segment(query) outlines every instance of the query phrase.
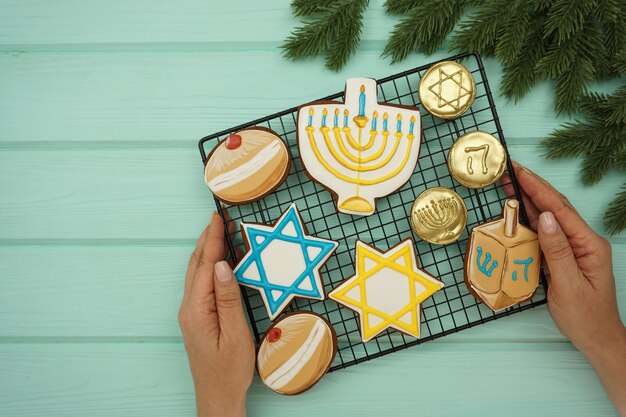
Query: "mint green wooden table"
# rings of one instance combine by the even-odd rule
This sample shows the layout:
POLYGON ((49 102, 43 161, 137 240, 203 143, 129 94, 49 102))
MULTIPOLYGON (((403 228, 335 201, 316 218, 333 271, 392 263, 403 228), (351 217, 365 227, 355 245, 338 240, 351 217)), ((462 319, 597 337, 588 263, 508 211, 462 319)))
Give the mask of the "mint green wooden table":
MULTIPOLYGON (((347 76, 382 77, 446 55, 443 51, 430 58, 415 55, 396 67, 378 57, 394 20, 384 15, 380 0, 375 0, 366 15, 363 42, 356 57, 338 75, 323 70, 321 61, 293 64, 282 60, 277 46, 294 25, 287 0, 177 0, 40 1, 0 0, 0 416, 190 416, 194 414, 192 386, 176 317, 187 259, 214 206, 203 183, 196 142, 203 135, 340 90, 347 76)), ((595 374, 583 357, 559 334, 545 306, 326 376, 316 388, 298 397, 278 397, 255 380, 249 396, 249 415, 259 416, 612 416, 616 415, 595 374)), ((610 174, 595 189, 582 188, 578 180, 579 161, 551 162, 542 159, 536 143, 562 121, 553 114, 551 86, 543 83, 516 106, 497 97, 497 104, 512 156, 544 176, 568 196, 590 224, 599 230, 602 212, 623 178, 610 174)), ((626 312, 626 234, 612 238, 619 303, 626 312)), ((498 92, 501 70, 494 60, 485 61, 493 89, 498 92)))

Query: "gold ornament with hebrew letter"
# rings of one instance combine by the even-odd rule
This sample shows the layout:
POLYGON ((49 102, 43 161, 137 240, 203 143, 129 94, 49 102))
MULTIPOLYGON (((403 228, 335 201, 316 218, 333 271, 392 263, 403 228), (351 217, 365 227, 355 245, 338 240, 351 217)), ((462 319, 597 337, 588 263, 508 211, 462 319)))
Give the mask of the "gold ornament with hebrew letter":
POLYGON ((496 182, 502 175, 506 166, 506 153, 504 148, 500 142, 494 137, 486 132, 476 131, 464 135, 457 139, 450 149, 448 155, 448 167, 451 174, 458 182, 467 187, 476 189, 483 188, 496 182))
POLYGON ((452 61, 445 61, 434 65, 425 72, 420 81, 418 91, 421 103, 431 114, 444 119, 453 119, 460 116, 467 111, 474 101, 476 93, 476 84, 470 72, 464 66, 452 61))
POLYGON ((414 231, 420 238, 430 243, 437 244, 448 244, 458 239, 466 224, 467 220, 467 209, 462 199, 458 194, 451 190, 443 187, 434 187, 424 191, 418 195, 411 209, 411 223, 414 231))

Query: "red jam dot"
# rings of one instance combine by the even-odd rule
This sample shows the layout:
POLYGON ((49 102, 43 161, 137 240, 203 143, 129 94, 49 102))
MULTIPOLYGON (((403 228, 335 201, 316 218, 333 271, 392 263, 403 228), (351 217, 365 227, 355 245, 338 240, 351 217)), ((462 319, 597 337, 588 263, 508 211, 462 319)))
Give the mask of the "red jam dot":
POLYGON ((241 146, 242 139, 240 135, 234 134, 229 136, 228 136, 225 142, 225 147, 230 150, 232 150, 236 149, 241 146))
POLYGON ((267 338, 269 342, 274 342, 279 340, 281 336, 281 330, 278 328, 275 327, 271 329, 268 332, 267 338))

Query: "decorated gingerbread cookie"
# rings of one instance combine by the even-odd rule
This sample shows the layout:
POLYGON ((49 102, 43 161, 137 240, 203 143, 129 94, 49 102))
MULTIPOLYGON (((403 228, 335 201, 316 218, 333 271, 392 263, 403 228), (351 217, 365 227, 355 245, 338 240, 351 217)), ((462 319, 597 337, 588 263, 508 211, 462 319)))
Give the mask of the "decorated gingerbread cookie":
POLYGON ((334 331, 329 323, 319 315, 310 312, 298 311, 284 317, 267 330, 259 346, 257 357, 257 369, 263 383, 276 392, 285 395, 295 395, 307 390, 317 383, 327 371, 332 363, 337 350, 337 339, 334 331))
POLYGON ((503 211, 503 218, 475 227, 472 232, 468 245, 465 260, 465 281, 471 293, 495 311, 507 308, 531 298, 538 287, 540 274, 541 254, 537 234, 519 223, 518 218, 519 202, 514 199, 508 199, 505 204, 503 211))
POLYGON ((242 130, 229 136, 211 151, 205 169, 205 182, 216 197, 222 201, 231 204, 243 204, 255 201, 271 193, 286 179, 289 170, 290 160, 286 146, 276 133, 261 126, 242 130))
POLYGON ((326 101, 313 103, 300 108, 298 114, 297 129, 298 145, 301 158, 308 175, 332 192, 337 200, 338 211, 355 215, 371 215, 375 210, 375 200, 393 193, 407 182, 416 166, 420 148, 420 114, 418 109, 382 103, 378 103, 376 81, 368 78, 351 78, 346 81, 345 102, 326 101))
POLYGON ((323 300, 325 296, 319 270, 339 244, 335 242, 308 235, 303 222, 294 203, 272 226, 246 223, 241 223, 245 244, 248 251, 236 267, 233 273, 240 284, 259 290, 267 310, 270 320, 274 320, 295 297, 299 297, 323 300))
POLYGON ((356 273, 337 287, 329 294, 329 298, 359 313, 362 340, 366 342, 388 328, 393 328, 416 338, 420 338, 421 303, 443 287, 444 283, 419 268, 415 251, 414 242, 408 238, 385 253, 360 241, 356 242, 356 273))

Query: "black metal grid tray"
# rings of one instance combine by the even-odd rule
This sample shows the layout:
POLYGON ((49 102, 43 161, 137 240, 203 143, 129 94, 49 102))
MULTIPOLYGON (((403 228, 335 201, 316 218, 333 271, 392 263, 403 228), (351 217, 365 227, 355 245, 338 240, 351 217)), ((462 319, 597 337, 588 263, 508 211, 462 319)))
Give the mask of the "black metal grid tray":
MULTIPOLYGON (((384 251, 408 237, 415 239, 420 267, 445 282, 445 287, 422 304, 421 340, 389 329, 365 344, 360 340, 358 314, 328 299, 324 301, 296 298, 285 311, 306 310, 317 312, 327 318, 336 331, 339 342, 338 353, 329 371, 343 368, 544 304, 547 291, 545 278, 533 299, 497 313, 477 301, 466 288, 463 273, 463 260, 468 238, 473 227, 499 217, 506 198, 502 189, 505 184, 500 183, 478 190, 468 189, 453 180, 447 168, 447 151, 458 136, 478 129, 493 134, 507 148, 482 61, 478 53, 464 53, 444 59, 463 62, 476 80, 476 98, 471 108, 459 118, 448 122, 433 116, 421 108, 417 91, 420 78, 434 62, 377 81, 379 101, 420 107, 422 118, 422 143, 417 167, 410 179, 398 192, 377 201, 375 214, 368 216, 354 216, 338 213, 332 195, 306 176, 298 152, 296 138, 296 107, 204 137, 198 142, 203 162, 211 149, 230 134, 247 127, 262 126, 277 132, 287 143, 292 161, 291 170, 287 179, 274 193, 252 204, 225 207, 216 199, 216 207, 226 226, 233 221, 238 229, 240 222, 270 223, 275 221, 294 201, 311 235, 338 241, 339 245, 335 253, 320 270, 327 294, 343 280, 354 274, 354 251, 357 238, 384 251), (419 239, 411 229, 409 215, 413 201, 420 192, 435 185, 453 189, 463 198, 468 210, 468 223, 457 242, 446 245, 433 245, 419 239)), ((242 287, 244 302, 256 342, 271 324, 258 291, 242 287)), ((227 236, 230 257, 237 263, 236 247, 244 249, 240 231, 227 236)), ((520 203, 522 224, 528 222, 510 160, 507 155, 507 170, 520 203)), ((322 98, 326 100, 343 99, 343 92, 322 98)))

